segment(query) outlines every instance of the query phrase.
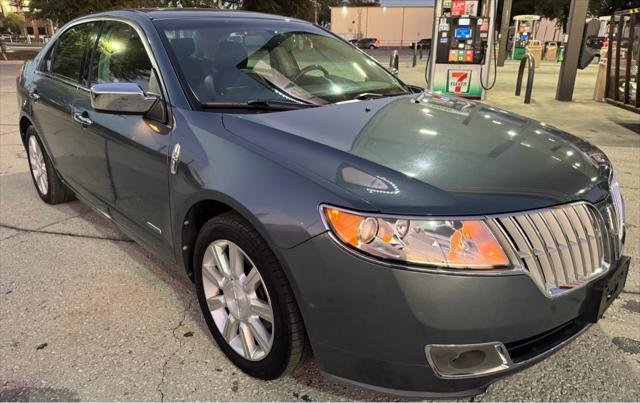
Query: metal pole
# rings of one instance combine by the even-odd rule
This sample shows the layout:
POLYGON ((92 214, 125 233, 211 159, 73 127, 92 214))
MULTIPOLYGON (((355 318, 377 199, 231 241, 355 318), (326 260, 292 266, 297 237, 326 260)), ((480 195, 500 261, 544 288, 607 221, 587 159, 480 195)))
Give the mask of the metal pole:
POLYGON ((568 41, 566 46, 564 60, 561 65, 556 96, 556 100, 563 101, 572 101, 578 65, 582 44, 582 39, 588 7, 588 1, 580 0, 572 0, 569 16, 567 24, 568 28, 568 41))
MULTIPOLYGON (((495 30, 496 10, 497 0, 489 0, 485 8, 485 17, 489 17, 489 34, 485 58, 485 64, 482 69, 483 73, 481 80, 488 85, 490 71, 493 60, 496 56, 494 52, 495 30)), ((486 100, 487 91, 483 88, 481 95, 481 100, 486 100)))
POLYGON ((314 23, 317 24, 318 24, 318 1, 316 0, 313 1, 314 13, 314 23))
POLYGON ((521 59, 519 66, 515 94, 516 96, 520 96, 523 76, 525 65, 526 64, 528 71, 527 83, 526 86, 524 104, 531 104, 531 97, 533 88, 533 84, 535 75, 535 61, 532 54, 527 53, 523 59, 521 59))
POLYGON ((413 52, 412 67, 415 67, 417 63, 417 55, 418 51, 417 50, 418 46, 416 42, 413 48, 413 52))
POLYGON ((502 19, 500 29, 500 38, 497 65, 501 67, 504 66, 507 52, 509 27, 510 26, 512 5, 513 0, 504 0, 502 15, 502 19))
POLYGON ((437 52, 439 41, 438 33, 439 19, 442 14, 442 0, 436 0, 434 10, 434 19, 432 35, 432 42, 430 52, 428 68, 428 89, 433 91, 433 83, 435 75, 437 52))
POLYGON ((511 55, 511 59, 514 59, 515 57, 516 42, 519 38, 519 30, 520 20, 515 20, 514 29, 514 33, 511 50, 510 49, 511 55))

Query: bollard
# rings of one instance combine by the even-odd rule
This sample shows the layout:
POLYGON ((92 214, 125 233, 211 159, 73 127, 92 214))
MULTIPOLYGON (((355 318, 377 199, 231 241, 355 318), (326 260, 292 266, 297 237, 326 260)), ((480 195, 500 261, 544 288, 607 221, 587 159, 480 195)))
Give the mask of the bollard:
POLYGON ((528 68, 528 75, 526 87, 525 91, 525 95, 524 104, 530 104, 532 92, 535 73, 535 61, 534 56, 530 53, 526 53, 525 57, 520 61, 517 78, 515 95, 520 97, 523 76, 525 67, 525 64, 528 68))
POLYGON ((429 61, 428 61, 425 66, 425 70, 424 75, 425 80, 426 88, 429 88, 430 84, 430 65, 429 61))
POLYGON ((423 58, 423 48, 422 44, 417 45, 419 46, 419 57, 421 61, 423 58))
POLYGON ((412 67, 415 67, 417 63, 417 51, 418 46, 416 42, 415 46, 413 46, 413 52, 412 67))
POLYGON ((399 71, 399 57, 398 50, 393 50, 393 51, 390 56, 389 66, 389 70, 395 75, 398 75, 399 71))

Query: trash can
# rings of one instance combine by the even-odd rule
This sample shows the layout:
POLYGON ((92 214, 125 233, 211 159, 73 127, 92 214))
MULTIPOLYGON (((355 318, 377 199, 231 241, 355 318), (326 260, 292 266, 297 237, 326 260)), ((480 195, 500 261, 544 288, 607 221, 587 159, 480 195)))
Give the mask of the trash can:
POLYGON ((535 62, 535 68, 539 67, 542 59, 542 51, 543 47, 541 41, 537 40, 530 40, 527 44, 526 49, 527 53, 531 53, 533 57, 535 62))
POLYGON ((526 52, 526 48, 522 47, 517 47, 514 49, 513 56, 513 60, 520 60, 525 56, 526 52))
POLYGON ((544 56, 544 60, 547 61, 556 61, 558 52, 558 46, 557 42, 548 42, 546 45, 546 51, 544 56))
MULTIPOLYGON (((600 102, 604 102, 605 95, 606 75, 607 61, 606 56, 606 52, 602 58, 602 51, 601 56, 599 63, 598 71, 596 79, 596 82, 594 90, 594 100, 600 102)), ((601 48, 606 50, 606 47, 601 48)))

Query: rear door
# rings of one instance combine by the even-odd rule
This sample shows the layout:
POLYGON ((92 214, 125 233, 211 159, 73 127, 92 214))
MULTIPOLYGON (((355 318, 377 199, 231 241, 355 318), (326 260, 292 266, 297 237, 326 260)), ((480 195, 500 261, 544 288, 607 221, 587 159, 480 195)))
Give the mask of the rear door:
MULTIPOLYGON (((152 111, 146 115, 104 113, 92 110, 90 92, 81 92, 76 103, 77 111, 91 122, 86 130, 103 145, 106 158, 106 169, 111 189, 109 196, 109 211, 114 220, 126 227, 143 242, 170 260, 174 259, 172 244, 169 198, 169 156, 171 128, 168 124, 167 111, 164 102, 158 103, 152 111)), ((158 72, 153 66, 151 48, 145 45, 146 38, 141 30, 128 22, 107 20, 104 24, 92 57, 88 75, 89 86, 108 83, 137 83, 146 94, 163 97, 158 72)))

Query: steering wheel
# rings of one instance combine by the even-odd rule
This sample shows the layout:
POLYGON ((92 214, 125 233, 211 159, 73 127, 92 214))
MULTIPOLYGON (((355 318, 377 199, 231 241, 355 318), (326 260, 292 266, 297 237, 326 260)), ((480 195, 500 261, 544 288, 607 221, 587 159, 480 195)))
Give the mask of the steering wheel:
POLYGON ((325 68, 320 65, 316 64, 312 65, 310 65, 305 67, 298 72, 293 78, 292 82, 297 82, 301 77, 310 72, 315 70, 319 70, 320 71, 326 76, 330 75, 330 74, 325 68))

